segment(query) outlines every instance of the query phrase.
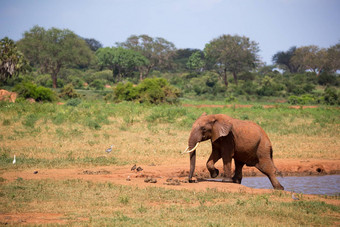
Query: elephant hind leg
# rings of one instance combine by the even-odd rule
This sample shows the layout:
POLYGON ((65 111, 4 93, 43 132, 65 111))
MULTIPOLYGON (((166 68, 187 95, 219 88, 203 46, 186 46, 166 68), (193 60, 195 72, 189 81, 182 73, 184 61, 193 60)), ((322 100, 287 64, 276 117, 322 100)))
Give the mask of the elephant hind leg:
POLYGON ((234 183, 236 183, 241 184, 242 178, 242 169, 244 165, 245 164, 236 160, 234 160, 235 164, 235 171, 234 175, 232 179, 234 183))
POLYGON ((261 160, 254 166, 258 169, 263 173, 269 178, 274 189, 280 190, 284 190, 284 188, 277 179, 275 175, 276 169, 272 160, 270 159, 264 159, 266 160, 261 160))

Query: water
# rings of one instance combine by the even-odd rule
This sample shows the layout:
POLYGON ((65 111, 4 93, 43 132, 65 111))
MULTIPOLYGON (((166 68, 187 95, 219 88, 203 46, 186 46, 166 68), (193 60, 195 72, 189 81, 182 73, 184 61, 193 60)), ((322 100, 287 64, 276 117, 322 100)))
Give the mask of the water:
MULTIPOLYGON (((310 194, 331 195, 340 195, 340 175, 326 175, 324 176, 313 176, 291 177, 278 177, 279 182, 283 185, 286 191, 292 191, 296 193, 310 194)), ((271 189, 273 188, 268 178, 266 177, 244 177, 242 180, 242 185, 249 187, 263 189, 271 189)))

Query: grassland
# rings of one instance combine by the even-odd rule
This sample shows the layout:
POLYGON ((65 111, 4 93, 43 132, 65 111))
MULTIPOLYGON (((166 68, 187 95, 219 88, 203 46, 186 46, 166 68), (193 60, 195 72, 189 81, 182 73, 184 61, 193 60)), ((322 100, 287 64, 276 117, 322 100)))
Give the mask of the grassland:
MULTIPOLYGON (((21 171, 29 169, 54 169, 103 166, 128 166, 136 163, 144 165, 168 165, 170 169, 172 164, 184 159, 181 153, 186 146, 188 137, 193 121, 204 112, 209 114, 222 113, 238 118, 256 122, 262 126, 271 138, 274 149, 274 158, 287 159, 301 159, 340 160, 340 109, 323 107, 313 109, 291 109, 284 105, 278 105, 273 108, 263 108, 260 104, 249 108, 216 108, 206 107, 202 108, 164 105, 154 106, 130 103, 110 104, 102 102, 82 102, 78 105, 59 105, 47 103, 0 103, 0 174, 10 171, 21 171), (114 144, 113 151, 109 155, 104 150, 114 144), (13 166, 12 161, 15 154, 18 162, 13 166)), ((169 225, 219 226, 230 225, 262 226, 289 225, 339 225, 339 197, 315 197, 294 202, 287 193, 278 192, 259 194, 251 194, 242 192, 232 193, 210 189, 206 191, 175 190, 153 187, 143 188, 77 179, 63 179, 59 180, 45 179, 31 180, 19 178, 13 181, 9 181, 1 177, 0 190, 0 213, 57 213, 62 215, 60 224, 89 225, 101 226, 106 225, 119 225, 158 226, 162 224, 169 225)), ((210 152, 210 143, 203 143, 199 151, 199 159, 207 159, 210 152)))

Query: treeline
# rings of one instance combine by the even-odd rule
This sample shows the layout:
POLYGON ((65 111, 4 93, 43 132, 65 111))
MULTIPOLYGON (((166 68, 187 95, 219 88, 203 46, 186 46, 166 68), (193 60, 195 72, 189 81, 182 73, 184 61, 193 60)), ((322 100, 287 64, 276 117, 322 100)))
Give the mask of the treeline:
MULTIPOLYGON (((163 38, 154 38, 147 35, 132 35, 124 42, 118 43, 113 47, 105 47, 97 40, 80 37, 71 31, 66 29, 51 28, 47 30, 37 25, 23 34, 23 38, 16 42, 5 37, 1 41, 0 82, 2 86, 13 86, 17 84, 30 81, 37 86, 59 88, 67 88, 104 90, 107 85, 117 87, 114 93, 105 95, 107 99, 122 100, 124 92, 133 96, 139 101, 146 94, 137 94, 140 90, 134 88, 133 84, 138 84, 146 78, 160 77, 166 79, 170 82, 165 88, 156 86, 160 81, 149 82, 157 91, 146 89, 154 93, 174 90, 174 94, 161 94, 161 98, 165 95, 173 97, 183 96, 191 98, 199 97, 208 99, 225 98, 229 101, 237 99, 244 99, 251 100, 260 97, 281 97, 293 103, 318 103, 339 104, 340 96, 338 90, 340 82, 337 72, 340 68, 340 43, 325 49, 314 45, 310 46, 293 47, 286 51, 280 51, 273 56, 274 65, 267 66, 260 60, 259 51, 259 44, 245 36, 231 35, 222 35, 210 41, 203 50, 195 49, 177 49, 174 44, 163 38)), ((125 95, 129 100, 132 96, 125 95)))

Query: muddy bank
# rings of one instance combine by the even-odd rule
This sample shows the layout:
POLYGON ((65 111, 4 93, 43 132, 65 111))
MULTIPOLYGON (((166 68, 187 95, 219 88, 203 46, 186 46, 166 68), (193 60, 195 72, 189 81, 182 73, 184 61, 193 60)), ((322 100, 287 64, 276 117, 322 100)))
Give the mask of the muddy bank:
MULTIPOLYGON (((157 179, 157 183, 155 185, 168 187, 172 186, 166 184, 167 180, 171 178, 182 180, 186 179, 188 177, 189 169, 189 163, 182 160, 181 162, 169 162, 169 165, 143 166, 143 172, 131 171, 131 166, 111 166, 87 168, 53 169, 34 169, 19 171, 10 171, 2 170, 1 176, 7 180, 12 181, 20 177, 24 179, 80 179, 105 182, 106 181, 111 181, 119 184, 130 185, 151 185, 149 184, 145 184, 144 179, 149 177, 157 179)), ((340 174, 340 160, 300 160, 278 159, 273 161, 283 176, 308 176, 315 175, 340 174)), ((234 186, 221 186, 221 183, 201 182, 198 184, 192 184, 182 183, 180 187, 191 189, 199 189, 199 184, 203 187, 220 187, 229 189, 233 189, 234 186)), ((208 170, 206 169, 204 160, 197 160, 197 167, 195 172, 197 178, 210 178, 208 170)), ((265 176, 254 167, 247 167, 245 166, 243 170, 243 176, 265 176)), ((235 185, 234 190, 246 190, 246 187, 241 185, 235 185)), ((219 169, 222 174, 222 162, 218 162, 215 167, 219 169)))

